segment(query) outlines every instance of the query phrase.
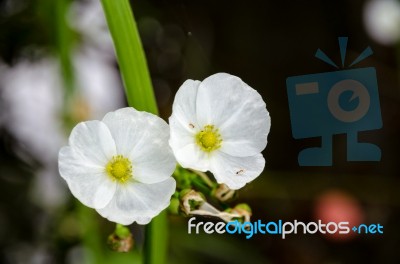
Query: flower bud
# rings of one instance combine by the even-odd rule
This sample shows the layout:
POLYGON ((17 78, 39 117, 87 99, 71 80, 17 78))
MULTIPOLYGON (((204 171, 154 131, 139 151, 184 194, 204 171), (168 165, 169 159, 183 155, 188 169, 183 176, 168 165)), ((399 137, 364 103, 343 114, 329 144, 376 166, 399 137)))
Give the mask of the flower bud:
POLYGON ((109 235, 107 243, 111 250, 119 252, 128 252, 133 248, 134 242, 132 235, 129 229, 121 224, 117 224, 116 227, 115 231, 111 234, 109 235))
POLYGON ((180 196, 181 208, 183 212, 187 215, 190 215, 192 212, 197 210, 203 205, 206 200, 203 194, 199 192, 194 191, 196 190, 185 189, 180 192, 180 196))
POLYGON ((227 185, 223 184, 219 184, 217 188, 212 191, 212 195, 222 202, 227 202, 234 199, 236 197, 237 193, 235 190, 230 189, 227 185))
POLYGON ((172 197, 170 204, 168 208, 169 212, 170 212, 175 215, 179 214, 180 202, 181 201, 177 198, 175 197, 172 197))
POLYGON ((233 209, 229 209, 228 212, 235 215, 238 215, 237 220, 241 222, 249 222, 252 215, 252 211, 249 205, 245 203, 243 203, 236 205, 233 209))

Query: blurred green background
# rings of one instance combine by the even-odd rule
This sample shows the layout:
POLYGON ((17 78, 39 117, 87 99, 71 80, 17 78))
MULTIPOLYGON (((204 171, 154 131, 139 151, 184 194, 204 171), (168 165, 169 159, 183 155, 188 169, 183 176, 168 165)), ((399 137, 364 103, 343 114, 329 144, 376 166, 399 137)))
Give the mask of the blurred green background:
MULTIPOLYGON (((279 1, 131 1, 146 54, 161 117, 169 118, 175 92, 186 79, 203 79, 216 72, 226 72, 239 76, 261 94, 271 115, 272 125, 265 154, 266 168, 262 175, 239 192, 239 201, 249 203, 253 210, 253 220, 274 221, 281 219, 285 221, 347 220, 355 224, 384 224, 384 235, 350 235, 346 236, 292 235, 283 241, 279 236, 257 235, 247 241, 244 236, 220 235, 187 235, 187 218, 174 216, 170 218, 170 238, 169 263, 400 263, 400 227, 399 161, 400 135, 400 4, 397 0, 279 1), (382 149, 382 160, 378 162, 346 162, 346 135, 334 135, 334 165, 330 167, 298 167, 297 156, 300 150, 319 143, 319 138, 294 141, 292 137, 285 81, 291 76, 333 71, 332 67, 313 57, 319 47, 335 61, 341 60, 337 40, 341 36, 349 37, 347 57, 353 60, 369 45, 375 53, 356 67, 376 67, 384 128, 379 130, 359 133, 361 140, 377 144, 382 149)), ((64 144, 72 126, 81 120, 100 119, 107 112, 126 105, 110 36, 98 0, 0 0, 0 263, 139 263, 143 242, 143 226, 131 225, 135 240, 135 250, 128 254, 112 253, 106 246, 107 237, 115 226, 103 219, 92 210, 84 207, 72 197, 58 174, 57 163, 58 150, 64 144)))

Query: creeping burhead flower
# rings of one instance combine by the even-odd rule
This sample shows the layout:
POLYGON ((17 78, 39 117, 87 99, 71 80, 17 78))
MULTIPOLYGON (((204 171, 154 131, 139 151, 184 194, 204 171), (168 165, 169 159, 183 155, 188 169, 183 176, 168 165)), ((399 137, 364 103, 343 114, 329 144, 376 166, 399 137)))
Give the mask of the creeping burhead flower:
POLYGON ((99 214, 111 221, 126 225, 130 224, 135 221, 140 224, 146 224, 169 205, 170 199, 175 190, 175 180, 171 177, 176 165, 172 152, 168 145, 169 131, 168 125, 157 116, 144 112, 139 112, 132 108, 124 108, 107 114, 102 121, 89 121, 78 124, 71 133, 69 140, 69 145, 62 148, 59 153, 59 170, 61 175, 66 181, 73 195, 85 205, 97 210, 99 214))
POLYGON ((245 83, 238 77, 224 73, 219 73, 206 78, 203 82, 191 80, 184 82, 177 92, 173 105, 173 113, 169 119, 171 135, 169 142, 177 160, 183 168, 189 168, 201 171, 211 171, 219 184, 225 183, 230 189, 239 189, 260 175, 264 168, 265 162, 261 152, 266 147, 268 134, 270 129, 270 118, 264 102, 259 93, 245 83))

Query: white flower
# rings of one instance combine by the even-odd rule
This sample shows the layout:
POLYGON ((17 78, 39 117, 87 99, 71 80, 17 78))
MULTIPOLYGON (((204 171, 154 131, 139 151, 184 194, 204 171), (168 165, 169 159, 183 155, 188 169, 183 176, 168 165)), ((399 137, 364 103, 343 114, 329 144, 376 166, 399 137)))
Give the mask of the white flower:
POLYGON ((135 221, 140 224, 146 224, 169 205, 170 199, 175 190, 175 181, 171 176, 175 168, 176 163, 171 150, 168 145, 169 132, 167 124, 160 118, 148 113, 136 111, 132 108, 124 108, 107 114, 102 121, 89 121, 78 124, 71 133, 68 146, 61 148, 59 155, 59 168, 61 176, 66 180, 73 195, 88 207, 95 208, 99 214, 111 221, 126 225, 135 221))
POLYGON ((223 183, 232 189, 239 189, 260 175, 265 165, 265 160, 260 152, 266 147, 268 134, 270 129, 270 118, 264 102, 259 94, 245 83, 238 77, 224 73, 219 73, 206 78, 203 82, 191 80, 187 80, 180 88, 177 93, 173 105, 173 113, 169 120, 171 132, 170 144, 177 160, 183 167, 203 171, 211 170, 218 183, 223 183))

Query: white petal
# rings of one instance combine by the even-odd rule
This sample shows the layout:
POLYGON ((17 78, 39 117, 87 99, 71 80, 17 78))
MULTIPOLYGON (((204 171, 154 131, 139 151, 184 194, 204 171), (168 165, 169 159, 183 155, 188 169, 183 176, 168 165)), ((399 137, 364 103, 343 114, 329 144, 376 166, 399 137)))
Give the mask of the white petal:
POLYGON ((185 168, 189 167, 204 171, 206 168, 198 155, 200 153, 196 150, 194 150, 195 136, 200 129, 196 119, 196 99, 198 87, 200 83, 199 81, 187 80, 181 86, 176 94, 173 105, 173 111, 171 117, 169 118, 170 132, 170 137, 169 144, 173 150, 177 161, 185 168))
POLYGON ((141 224, 147 224, 151 219, 157 215, 169 205, 171 196, 175 191, 176 184, 174 179, 170 177, 165 181, 153 184, 145 184, 133 181, 125 185, 119 185, 114 197, 106 207, 98 210, 99 214, 111 221, 126 225, 128 225, 135 221, 141 224))
MULTIPOLYGON (((245 99, 243 95, 244 100, 246 103, 242 105, 241 109, 236 111, 219 129, 223 142, 221 148, 222 151, 233 156, 242 157, 255 155, 260 152, 266 147, 268 134, 269 134, 271 123, 270 117, 264 103, 258 93, 255 92, 257 96, 252 97, 250 96, 245 99)), ((256 95, 253 92, 252 95, 256 95)))
POLYGON ((152 114, 144 112, 140 112, 132 108, 128 107, 109 113, 104 117, 103 122, 107 124, 115 140, 118 154, 121 154, 130 159, 133 166, 133 176, 135 180, 144 183, 154 183, 166 180, 171 176, 176 166, 176 162, 171 149, 168 144, 169 134, 169 128, 166 122, 160 118, 152 114))
POLYGON ((163 120, 158 118, 157 120, 154 120, 153 126, 149 126, 149 130, 147 132, 138 143, 135 148, 131 153, 130 158, 132 161, 134 179, 142 183, 146 183, 150 184, 163 181, 171 177, 176 167, 176 161, 171 148, 168 143, 169 133, 169 127, 163 120))
POLYGON ((117 149, 117 153, 126 156, 128 156, 134 147, 140 139, 145 132, 146 125, 144 120, 140 117, 140 112, 130 107, 126 107, 128 108, 123 108, 116 111, 107 113, 102 121, 106 124, 111 133, 117 149))
POLYGON ((197 123, 195 111, 195 104, 197 91, 197 87, 200 82, 196 81, 188 80, 181 87, 178 91, 175 98, 172 115, 169 119, 170 133, 170 138, 169 143, 175 155, 175 157, 182 167, 187 168, 191 168, 203 171, 208 169, 207 161, 204 159, 206 154, 198 148, 195 141, 195 136, 201 129, 197 123))
POLYGON ((197 91, 201 81, 186 80, 181 86, 175 96, 174 103, 172 107, 172 114, 169 120, 171 135, 169 143, 172 149, 175 151, 195 142, 195 134, 202 128, 197 124, 196 115, 196 103, 197 91))
POLYGON ((89 121, 80 123, 73 129, 69 138, 69 145, 73 148, 75 152, 79 153, 80 157, 86 161, 90 163, 94 163, 98 165, 105 166, 112 157, 116 154, 116 150, 114 141, 111 135, 110 131, 105 124, 99 121, 95 120, 96 121, 89 121))
POLYGON ((171 117, 169 118, 170 132, 171 134, 169 143, 174 152, 176 158, 182 167, 186 168, 190 168, 202 171, 207 171, 209 168, 208 158, 205 152, 201 151, 195 142, 195 135, 201 130, 203 126, 199 125, 196 116, 197 116, 196 112, 197 96, 200 81, 186 80, 181 86, 176 94, 173 106, 173 111, 171 117))
POLYGON ((242 157, 255 155, 263 150, 267 143, 267 138, 270 128, 270 118, 264 102, 259 93, 245 83, 238 77, 224 73, 219 73, 206 78, 200 85, 197 95, 197 117, 199 124, 205 125, 208 124, 214 125, 218 128, 223 140, 221 151, 234 156, 242 157))
POLYGON ((183 126, 181 122, 179 122, 177 118, 174 114, 169 118, 170 134, 170 138, 169 143, 172 149, 177 150, 190 144, 196 143, 195 142, 195 136, 199 131, 201 129, 196 128, 190 129, 190 130, 186 127, 183 126))
POLYGON ((220 127, 225 120, 230 117, 232 113, 238 106, 241 102, 244 83, 238 77, 224 73, 219 73, 212 75, 202 81, 198 89, 196 104, 196 112, 198 120, 202 125, 211 124, 220 127))
POLYGON ((200 86, 200 81, 188 80, 184 82, 176 93, 173 105, 173 115, 177 121, 181 123, 182 127, 190 131, 198 126, 196 118, 196 101, 198 90, 199 84, 200 86))
POLYGON ((214 175, 218 183, 222 183, 226 184, 229 188, 234 190, 242 188, 245 184, 253 180, 261 174, 264 168, 265 164, 265 160, 260 153, 254 156, 246 157, 234 157, 221 152, 212 157, 211 166, 212 167, 211 171, 214 175))
POLYGON ((186 145, 186 146, 176 150, 174 150, 174 152, 176 159, 180 165, 184 168, 189 168, 201 171, 205 171, 209 170, 210 166, 210 164, 209 153, 207 153, 202 150, 194 143, 186 145))
POLYGON ((105 167, 96 164, 86 159, 86 156, 83 156, 81 152, 75 150, 74 148, 68 146, 62 148, 59 153, 59 170, 60 174, 66 181, 73 195, 85 205, 94 208, 102 208, 108 204, 114 195, 116 188, 116 183, 111 180, 105 173, 105 167))

